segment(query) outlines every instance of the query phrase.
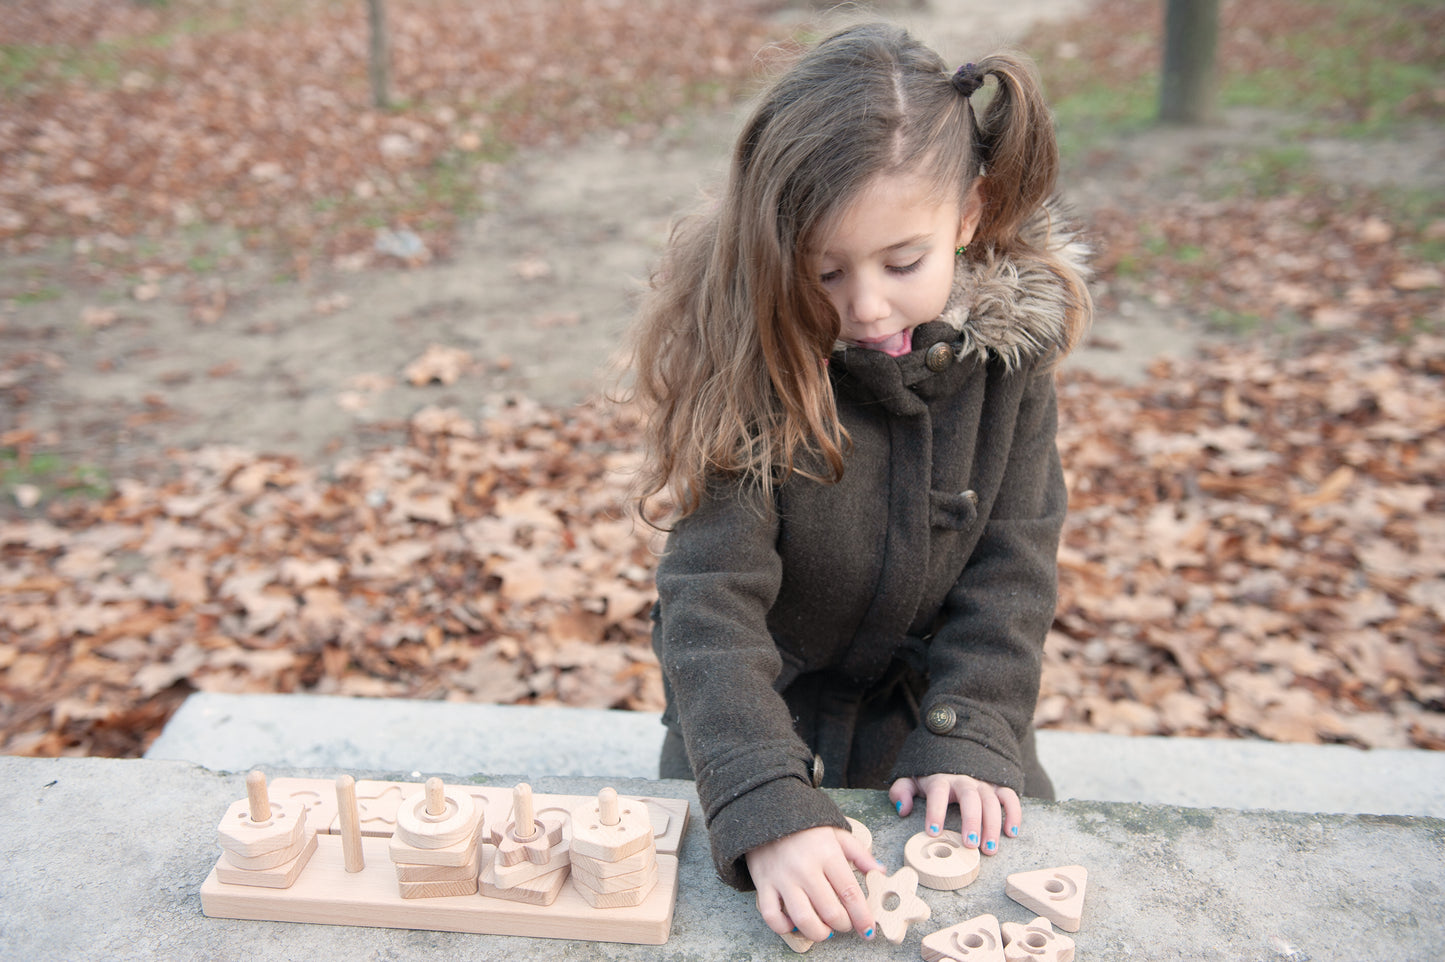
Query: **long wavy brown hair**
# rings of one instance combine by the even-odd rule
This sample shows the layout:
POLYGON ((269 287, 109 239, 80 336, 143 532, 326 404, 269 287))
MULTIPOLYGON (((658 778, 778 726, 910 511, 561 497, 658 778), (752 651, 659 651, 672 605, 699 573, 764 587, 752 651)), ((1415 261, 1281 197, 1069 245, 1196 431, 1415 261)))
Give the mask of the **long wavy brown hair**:
MULTIPOLYGON (((990 100, 978 115, 951 79, 952 73, 934 52, 891 24, 867 24, 846 29, 818 43, 765 89, 736 143, 722 199, 678 224, 642 304, 631 335, 633 393, 647 412, 644 465, 636 481, 641 516, 653 521, 659 502, 670 502, 676 517, 693 512, 713 479, 741 480, 766 493, 794 473, 830 482, 842 476, 847 439, 839 420, 825 364, 839 333, 839 320, 817 277, 817 250, 835 219, 875 176, 902 173, 925 176, 943 201, 961 203, 978 178, 984 211, 968 252, 1014 253, 1023 243, 1019 230, 1051 194, 1057 177, 1058 155, 1052 123, 1033 65, 1022 55, 1002 51, 975 63, 978 71, 995 79, 990 100)), ((1087 306, 1083 277, 1060 260, 1055 270, 1087 306)), ((1087 323, 1086 306, 1070 322, 1072 344, 1087 323)))

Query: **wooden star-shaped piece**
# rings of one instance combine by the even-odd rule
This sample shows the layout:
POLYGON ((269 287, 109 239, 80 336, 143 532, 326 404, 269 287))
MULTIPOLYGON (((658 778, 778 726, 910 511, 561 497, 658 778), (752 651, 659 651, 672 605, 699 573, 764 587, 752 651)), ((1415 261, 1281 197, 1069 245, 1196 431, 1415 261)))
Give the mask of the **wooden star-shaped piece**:
POLYGON ((889 877, 876 870, 867 873, 865 880, 867 903, 874 915, 879 932, 891 942, 897 944, 902 942, 911 923, 924 921, 931 917, 931 909, 917 894, 918 876, 915 870, 905 866, 889 877))

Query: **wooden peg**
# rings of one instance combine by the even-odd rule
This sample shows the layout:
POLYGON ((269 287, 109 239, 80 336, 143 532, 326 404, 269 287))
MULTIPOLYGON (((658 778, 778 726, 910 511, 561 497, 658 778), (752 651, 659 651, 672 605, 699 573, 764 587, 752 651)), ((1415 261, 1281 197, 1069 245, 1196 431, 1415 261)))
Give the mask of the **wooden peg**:
POLYGON ((259 770, 253 770, 248 774, 246 783, 250 814, 252 821, 257 822, 265 822, 271 818, 271 812, 264 773, 259 770))
POLYGON ((442 816, 446 813, 447 807, 443 780, 438 777, 430 777, 425 784, 426 806, 426 813, 434 818, 442 816))
POLYGON ((1087 871, 1084 866, 1075 865, 1010 874, 1005 882, 1007 896, 1068 932, 1078 932, 1081 925, 1082 909, 1087 881, 1087 871))
POLYGON ((349 873, 356 873, 364 870, 365 864, 361 838, 360 812, 356 794, 355 780, 351 775, 343 774, 336 779, 336 787, 338 811, 341 830, 345 870, 349 873))
POLYGON ((532 790, 527 783, 519 783, 513 789, 513 830, 515 837, 518 841, 526 841, 532 839, 536 834, 536 830, 532 790))
POLYGON ((599 822, 605 826, 615 826, 619 824, 620 818, 618 796, 614 789, 610 787, 605 787, 599 792, 598 801, 599 822))

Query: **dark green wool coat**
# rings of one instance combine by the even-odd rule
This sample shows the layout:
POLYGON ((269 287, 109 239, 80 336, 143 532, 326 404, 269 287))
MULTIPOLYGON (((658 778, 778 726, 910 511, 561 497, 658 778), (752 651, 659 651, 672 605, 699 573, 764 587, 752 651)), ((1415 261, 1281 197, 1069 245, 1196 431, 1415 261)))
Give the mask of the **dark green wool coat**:
POLYGON ((662 777, 695 777, 720 877, 735 888, 751 887, 743 855, 758 845, 813 826, 847 824, 820 786, 886 788, 894 777, 960 772, 1031 795, 1053 794, 1034 752, 1032 721, 1040 678, 1042 647, 1056 603, 1056 553, 1067 497, 1055 441, 1056 399, 1050 366, 1062 348, 1067 291, 1056 276, 1039 262, 995 259, 961 264, 945 314, 915 330, 912 353, 899 358, 841 345, 829 362, 840 417, 851 439, 841 482, 825 484, 793 476, 778 486, 769 504, 740 486, 722 484, 671 532, 657 574, 654 644, 663 669, 667 699, 662 777))

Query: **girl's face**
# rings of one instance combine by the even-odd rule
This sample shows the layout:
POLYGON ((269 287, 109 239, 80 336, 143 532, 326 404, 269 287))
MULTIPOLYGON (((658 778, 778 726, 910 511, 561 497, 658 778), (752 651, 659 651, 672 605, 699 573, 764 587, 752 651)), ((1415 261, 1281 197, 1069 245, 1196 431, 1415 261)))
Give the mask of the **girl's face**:
POLYGON ((917 325, 936 319, 944 309, 952 287, 956 247, 970 242, 982 211, 976 188, 962 204, 950 199, 940 202, 936 190, 922 178, 901 174, 887 174, 876 177, 841 213, 824 240, 819 266, 823 287, 841 320, 840 338, 853 345, 900 356, 911 351, 911 333, 917 325))

